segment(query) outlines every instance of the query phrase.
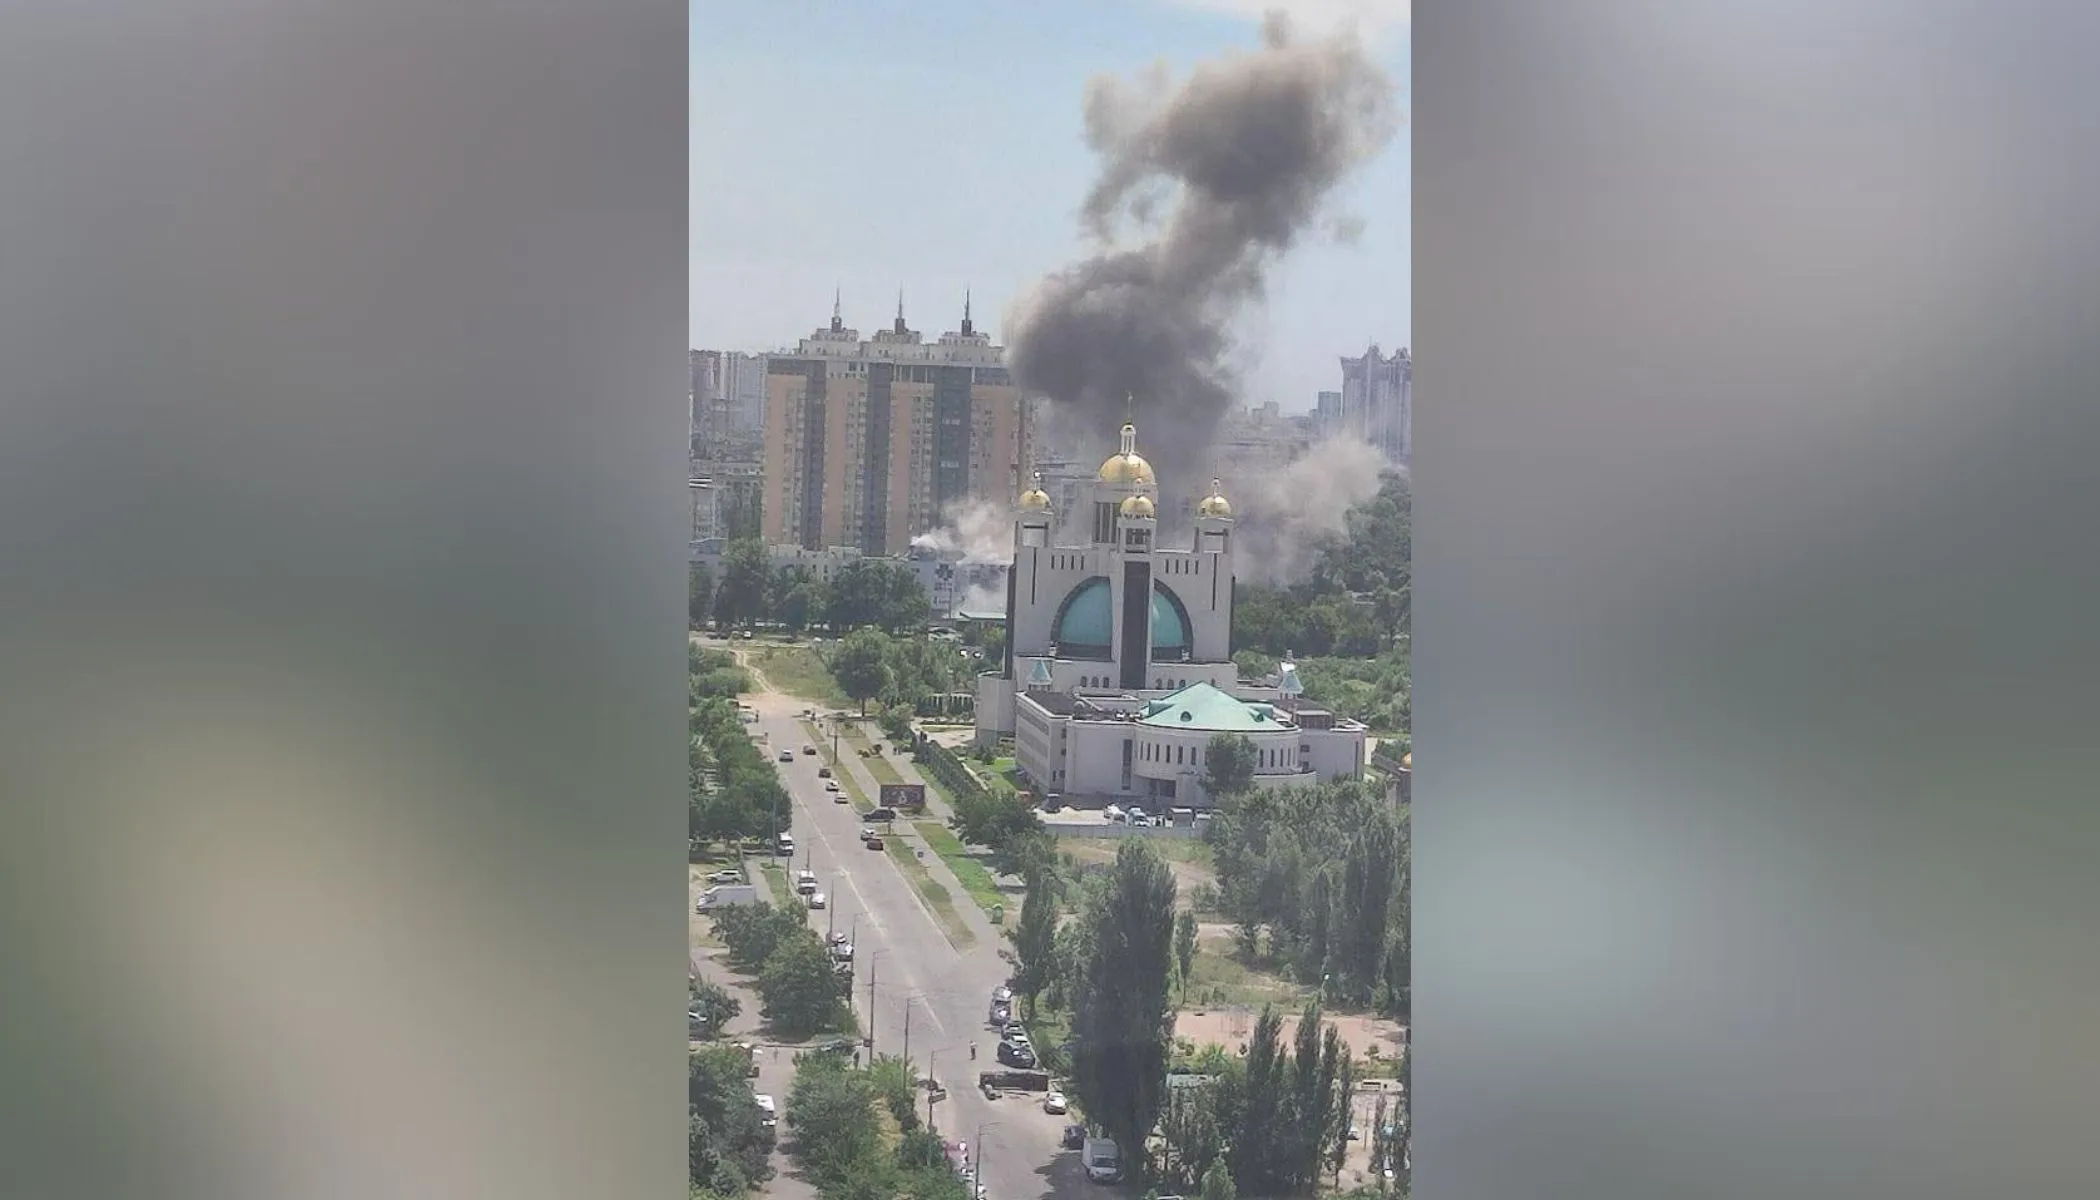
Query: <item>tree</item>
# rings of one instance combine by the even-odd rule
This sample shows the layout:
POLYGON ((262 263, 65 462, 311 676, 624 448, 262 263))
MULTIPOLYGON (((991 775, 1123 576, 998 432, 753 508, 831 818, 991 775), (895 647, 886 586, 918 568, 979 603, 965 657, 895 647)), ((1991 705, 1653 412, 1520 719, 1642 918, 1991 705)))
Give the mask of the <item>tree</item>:
POLYGON ((1168 1002, 1176 887, 1170 870, 1150 846, 1136 839, 1121 844, 1106 888, 1090 895, 1084 919, 1085 949, 1072 1025, 1074 1042, 1072 1088, 1085 1110, 1134 1161, 1140 1159, 1145 1138, 1160 1116, 1171 1029, 1168 1002))
POLYGON ((875 629, 857 629, 842 639, 830 662, 832 674, 845 694, 859 703, 861 716, 865 716, 867 704, 889 686, 893 676, 889 663, 890 641, 885 635, 875 629))
POLYGON ((786 1117, 795 1135, 794 1150, 811 1181, 827 1196, 835 1195, 856 1179, 864 1179, 886 1164, 881 1153, 880 1126, 875 1106, 878 1096, 866 1072, 850 1069, 831 1056, 817 1056, 804 1061, 798 1070, 788 1098, 786 1117))
POLYGON ((689 1012, 704 1029, 709 1037, 717 1036, 729 1021, 742 1013, 740 1001, 717 983, 702 980, 694 982, 689 990, 689 1012))
POLYGON ((746 1053, 733 1047, 709 1047, 689 1056, 689 1172, 692 1186, 723 1195, 739 1195, 770 1176, 769 1157, 772 1139, 763 1125, 745 1074, 746 1053))
POLYGON ((846 1015, 842 984, 828 954, 814 932, 804 925, 783 939, 766 961, 757 981, 764 1016, 775 1035, 793 1039, 846 1026, 846 1015))
POLYGON ((1213 1162, 1203 1177, 1200 1195, 1200 1200, 1236 1200, 1237 1190, 1223 1160, 1213 1162))
POLYGON ((1250 739, 1241 734, 1221 733, 1209 739, 1204 752, 1205 773, 1201 785, 1215 806, 1228 798, 1243 795, 1252 789, 1259 756, 1259 750, 1250 739))
POLYGON ((721 578, 715 592, 714 615, 718 627, 725 632, 733 628, 750 628, 765 613, 771 572, 767 552, 763 543, 753 538, 728 542, 721 563, 721 578))
POLYGON ((1182 995, 1185 1000, 1188 981, 1192 969, 1198 938, 1198 924, 1195 912, 1184 910, 1176 915, 1174 933, 1174 953, 1182 995))
POLYGON ((1061 897, 1058 881, 1049 872, 1040 872, 1030 878, 1017 925, 1006 934, 1014 945, 1016 968, 1013 978, 1014 989, 1023 998, 1030 1016, 1034 1015, 1037 997, 1048 986, 1056 971, 1056 938, 1061 897))
POLYGON ((771 960, 779 948, 798 932, 810 933, 801 915, 791 910, 777 909, 765 902, 751 905, 733 905, 716 910, 713 917, 714 930, 726 947, 730 963, 738 969, 746 971, 762 967, 771 960))
POLYGON ((704 563, 692 563, 689 569, 689 628, 698 629, 706 625, 712 612, 714 585, 711 569, 704 563))
POLYGON ((805 566, 791 565, 780 569, 771 580, 771 607, 775 619, 790 632, 801 633, 822 615, 826 601, 825 586, 815 573, 805 566))

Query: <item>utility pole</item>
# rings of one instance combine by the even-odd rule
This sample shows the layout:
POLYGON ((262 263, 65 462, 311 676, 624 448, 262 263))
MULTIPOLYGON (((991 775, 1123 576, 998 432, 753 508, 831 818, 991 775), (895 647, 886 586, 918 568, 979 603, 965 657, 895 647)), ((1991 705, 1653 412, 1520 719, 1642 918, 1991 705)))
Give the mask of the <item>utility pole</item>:
MULTIPOLYGON (((876 991, 875 962, 872 956, 869 960, 869 968, 867 1020, 868 1021, 866 1037, 869 1053, 869 1061, 872 1066, 875 1056, 875 1044, 876 1012, 875 997, 876 991)), ((856 957, 859 952, 856 947, 856 957)))
POLYGON ((827 882, 827 888, 831 889, 831 893, 827 898, 827 942, 835 933, 836 897, 835 886, 836 872, 833 872, 827 882))
MULTIPOLYGON (((929 1054, 929 1068, 927 1074, 928 1085, 926 1089, 927 1096, 926 1105, 927 1110, 926 1123, 929 1132, 937 1132, 934 1127, 934 1106, 936 1089, 938 1085, 935 1067, 938 1050, 931 1050, 929 1054)), ((914 1087, 918 1081, 913 1080, 914 1087)))
POLYGON ((909 1038, 911 1023, 912 1007, 909 996, 905 1005, 903 1035, 903 1060, 908 1074, 910 1073, 909 1038))

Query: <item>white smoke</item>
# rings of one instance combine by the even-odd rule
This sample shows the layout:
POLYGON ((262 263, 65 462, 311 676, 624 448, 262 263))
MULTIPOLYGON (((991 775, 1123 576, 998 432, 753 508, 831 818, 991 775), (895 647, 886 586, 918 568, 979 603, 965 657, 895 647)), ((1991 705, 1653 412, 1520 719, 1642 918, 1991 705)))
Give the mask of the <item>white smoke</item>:
POLYGON ((956 612, 977 612, 1004 611, 1007 598, 1004 589, 986 584, 978 584, 968 589, 956 603, 956 612))
POLYGON ((1013 527, 1010 515, 1004 506, 985 499, 970 499, 950 506, 940 527, 912 539, 910 548, 955 558, 965 564, 1011 564, 1013 527))
POLYGON ((1378 494, 1384 473, 1396 468, 1374 445, 1354 435, 1342 434, 1327 438, 1284 467, 1252 477, 1227 492, 1235 506, 1236 575, 1245 580, 1277 584, 1297 582, 1313 564, 1321 539, 1344 532, 1348 511, 1378 494))

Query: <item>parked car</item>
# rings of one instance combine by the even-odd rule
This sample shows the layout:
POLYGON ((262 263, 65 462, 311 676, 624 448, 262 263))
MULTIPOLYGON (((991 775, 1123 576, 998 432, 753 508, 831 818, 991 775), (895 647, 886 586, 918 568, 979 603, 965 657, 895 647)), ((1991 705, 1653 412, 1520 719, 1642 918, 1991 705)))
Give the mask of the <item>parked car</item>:
POLYGON ((1004 1025, 1001 1031, 1002 1035, 1008 1039, 1025 1043, 1029 1039, 1025 1028, 1020 1022, 1008 1020, 1004 1025))
POLYGON ((897 815, 894 809, 886 807, 878 807, 864 814, 862 818, 864 822, 885 822, 894 821, 897 815))
POLYGON ((835 804, 846 804, 850 803, 849 797, 835 789, 833 791, 833 800, 835 804))
POLYGON ((824 892, 816 892, 809 895, 808 900, 808 907, 812 910, 823 910, 827 908, 828 898, 824 892))
POLYGON ((802 749, 803 756, 815 756, 817 753, 816 746, 807 744, 802 749))
POLYGON ((755 1102, 761 1113, 761 1126, 770 1130, 777 1125, 777 1104, 771 1095, 761 1093, 754 1096, 755 1102))
POLYGON ((1054 1090, 1045 1094, 1042 1102, 1043 1112, 1054 1115, 1064 1115, 1067 1111, 1067 1101, 1061 1092, 1054 1090))
POLYGON ((1003 1040, 998 1046, 997 1053, 998 1060, 1001 1064, 1022 1069, 1034 1069, 1037 1064, 1037 1059, 1031 1047, 1025 1044, 1017 1044, 1003 1040))
POLYGON ((806 896, 815 892, 818 887, 818 880, 813 871, 805 870, 798 871, 795 886, 798 894, 806 896))
POLYGON ((870 833, 864 839, 864 847, 869 850, 878 851, 885 849, 883 838, 878 834, 870 833))
POLYGON ((820 766, 818 773, 819 778, 828 779, 832 778, 832 771, 830 767, 826 766, 820 766))
POLYGON ((707 876, 707 882, 711 884, 732 884, 744 882, 744 877, 742 873, 736 870, 722 870, 714 872, 707 876))
POLYGON ((1127 809, 1127 815, 1132 824, 1136 824, 1145 820, 1149 815, 1142 806, 1132 805, 1127 809))
POLYGON ((1003 984, 994 989, 992 999, 995 1004, 1010 1004, 1014 998, 1014 993, 1011 987, 1003 984))
POLYGON ((1071 1150, 1080 1149, 1086 1139, 1087 1131, 1084 1125, 1069 1122, 1064 1128, 1061 1141, 1061 1148, 1071 1150))
POLYGON ((837 779, 826 779, 824 785, 825 791, 836 794, 841 790, 837 779))

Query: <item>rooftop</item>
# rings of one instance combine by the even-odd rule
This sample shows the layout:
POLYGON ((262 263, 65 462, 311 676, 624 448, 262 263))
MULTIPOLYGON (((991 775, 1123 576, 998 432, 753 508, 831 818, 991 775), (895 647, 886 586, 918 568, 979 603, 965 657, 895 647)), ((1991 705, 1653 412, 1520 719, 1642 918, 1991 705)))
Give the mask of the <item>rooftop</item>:
POLYGON ((1291 728, 1295 723, 1269 703, 1242 701, 1207 682, 1197 682, 1145 705, 1138 719, 1139 723, 1154 727, 1204 730, 1223 732, 1256 732, 1291 728))

